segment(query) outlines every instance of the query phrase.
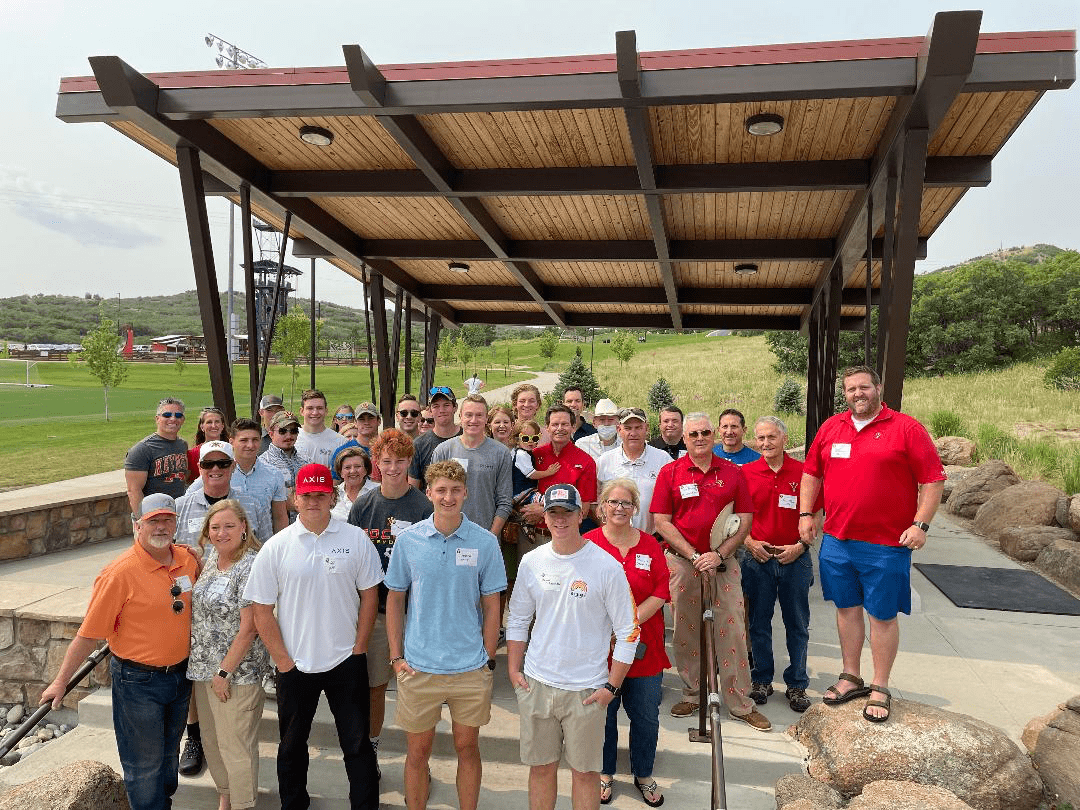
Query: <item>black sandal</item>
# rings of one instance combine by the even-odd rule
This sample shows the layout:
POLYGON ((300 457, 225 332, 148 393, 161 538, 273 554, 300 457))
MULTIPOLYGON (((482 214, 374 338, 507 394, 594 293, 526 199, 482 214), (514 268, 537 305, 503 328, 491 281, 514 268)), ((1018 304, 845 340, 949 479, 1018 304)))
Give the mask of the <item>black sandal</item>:
POLYGON ((843 693, 838 690, 835 685, 827 688, 821 702, 831 706, 843 704, 857 698, 866 696, 870 694, 871 689, 865 686, 864 681, 858 676, 845 672, 841 672, 838 677, 838 680, 845 680, 855 684, 855 688, 843 693), (831 697, 830 693, 834 694, 837 697, 831 697))
POLYGON ((601 793, 600 804, 605 805, 610 804, 613 799, 613 790, 614 778, 606 781, 602 779, 600 781, 600 787, 601 793), (605 799, 603 795, 606 790, 609 793, 605 799))
POLYGON ((875 723, 884 723, 891 717, 891 693, 888 688, 874 684, 871 684, 868 688, 869 691, 879 693, 885 695, 885 701, 873 700, 868 700, 862 712, 863 716, 867 721, 875 723), (870 707, 877 707, 884 708, 886 712, 885 716, 876 716, 868 713, 866 709, 870 707))
POLYGON ((657 784, 654 779, 648 784, 643 784, 639 782, 636 776, 634 778, 634 785, 641 793, 643 801, 651 807, 658 807, 664 804, 665 797, 660 792, 657 784), (654 794, 660 794, 659 799, 652 801, 646 796, 646 792, 654 794))

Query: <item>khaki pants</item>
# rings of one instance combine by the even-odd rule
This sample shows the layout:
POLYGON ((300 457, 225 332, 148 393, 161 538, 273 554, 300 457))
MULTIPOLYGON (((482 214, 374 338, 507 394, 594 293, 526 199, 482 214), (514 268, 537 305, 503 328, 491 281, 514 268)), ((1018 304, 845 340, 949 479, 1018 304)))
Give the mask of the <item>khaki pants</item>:
POLYGON ((209 771, 220 794, 229 796, 231 807, 235 810, 254 807, 257 797, 259 766, 258 743, 258 728, 262 716, 265 694, 261 684, 230 685, 230 698, 223 704, 213 692, 209 681, 193 683, 193 696, 197 706, 204 752, 209 771))
MULTIPOLYGON (((733 715, 745 715, 754 710, 755 705, 748 695, 751 685, 747 653, 747 644, 740 567, 734 558, 726 561, 727 571, 713 574, 713 636, 718 668, 718 686, 722 700, 733 715)), ((673 642, 675 665, 686 686, 682 692, 689 701, 698 702, 698 685, 700 674, 700 624, 702 617, 700 576, 690 562, 669 552, 666 556, 670 572, 670 585, 674 622, 673 642)))

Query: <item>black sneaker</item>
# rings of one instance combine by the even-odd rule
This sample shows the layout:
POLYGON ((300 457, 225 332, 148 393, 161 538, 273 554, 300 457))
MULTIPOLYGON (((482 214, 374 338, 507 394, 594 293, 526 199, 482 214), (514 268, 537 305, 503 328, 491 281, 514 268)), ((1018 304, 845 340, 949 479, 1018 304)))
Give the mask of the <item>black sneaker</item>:
POLYGON ((189 736, 179 759, 179 773, 184 776, 189 777, 197 776, 202 770, 204 762, 204 755, 201 740, 193 738, 189 736))
POLYGON ((787 689, 785 695, 789 703, 789 707, 794 711, 800 713, 805 712, 807 708, 811 705, 811 701, 806 695, 805 690, 801 688, 793 687, 787 689))
POLYGON ((774 690, 771 684, 761 683, 753 683, 748 696, 758 705, 762 705, 766 703, 769 695, 773 694, 774 690))

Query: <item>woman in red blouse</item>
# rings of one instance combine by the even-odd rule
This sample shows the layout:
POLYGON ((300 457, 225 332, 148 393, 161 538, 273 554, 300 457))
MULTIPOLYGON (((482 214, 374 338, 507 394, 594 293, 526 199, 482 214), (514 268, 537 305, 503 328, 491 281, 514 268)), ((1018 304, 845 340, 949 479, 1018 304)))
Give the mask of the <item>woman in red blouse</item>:
POLYGON ((630 720, 629 752, 634 783, 647 805, 658 807, 665 801, 652 775, 659 729, 658 719, 663 671, 670 665, 665 651, 663 605, 670 600, 668 568, 659 544, 653 536, 632 526, 630 521, 641 506, 637 488, 633 481, 623 478, 609 481, 599 495, 599 511, 605 523, 584 536, 609 553, 622 564, 636 604, 640 631, 640 639, 637 657, 622 685, 621 694, 608 705, 608 709, 601 779, 601 804, 611 802, 618 742, 617 714, 621 703, 630 720))

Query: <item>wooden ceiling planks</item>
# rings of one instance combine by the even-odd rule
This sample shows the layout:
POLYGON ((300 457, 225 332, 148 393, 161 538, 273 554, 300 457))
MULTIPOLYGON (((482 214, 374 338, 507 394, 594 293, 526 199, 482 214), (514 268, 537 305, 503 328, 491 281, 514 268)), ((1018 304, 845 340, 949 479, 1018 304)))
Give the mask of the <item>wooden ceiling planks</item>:
POLYGON ((811 287, 821 269, 821 262, 758 262, 758 273, 751 275, 739 275, 734 272, 735 262, 675 262, 674 267, 676 283, 681 288, 722 288, 811 287))
POLYGON ((439 239, 474 239, 475 235, 461 216, 446 200, 435 197, 321 197, 313 199, 316 204, 338 219, 360 237, 372 239, 405 239, 416 238, 439 239))
POLYGON ((562 286, 590 288, 599 287, 659 287, 662 283, 658 265, 654 262, 541 262, 532 262, 533 268, 545 284, 562 286))
POLYGON ((490 261, 468 261, 469 271, 464 274, 452 271, 448 268, 448 262, 437 260, 397 260, 396 264, 403 270, 422 284, 479 285, 518 285, 517 280, 502 262, 490 261))
POLYGON ((542 314, 543 311, 539 304, 532 302, 511 302, 489 301, 479 301, 468 299, 448 299, 444 301, 456 310, 467 311, 509 311, 542 314))
POLYGON ((977 155, 995 155, 1019 121, 1025 117, 1038 99, 1039 93, 1035 91, 961 93, 951 106, 929 145, 928 154, 932 156, 977 155))
POLYGON ((936 189, 925 189, 923 193, 919 224, 919 236, 927 236, 931 235, 964 194, 967 189, 959 188, 940 188, 936 189))
POLYGON ((670 238, 683 240, 716 239, 817 238, 834 236, 855 194, 850 191, 799 191, 795 192, 742 192, 731 194, 676 194, 663 196, 663 207, 670 238), (783 213, 764 222, 757 216, 765 200, 771 208, 776 202, 773 197, 781 197, 780 204, 791 211, 790 219, 785 220, 783 213))
POLYGON ((691 304, 680 307, 686 315, 750 315, 773 316, 798 316, 802 311, 803 307, 799 306, 738 306, 699 304, 691 304))
POLYGON ((492 197, 484 200, 484 204, 498 226, 510 239, 525 240, 639 240, 652 239, 643 197, 603 195, 599 196, 526 196, 492 197))

